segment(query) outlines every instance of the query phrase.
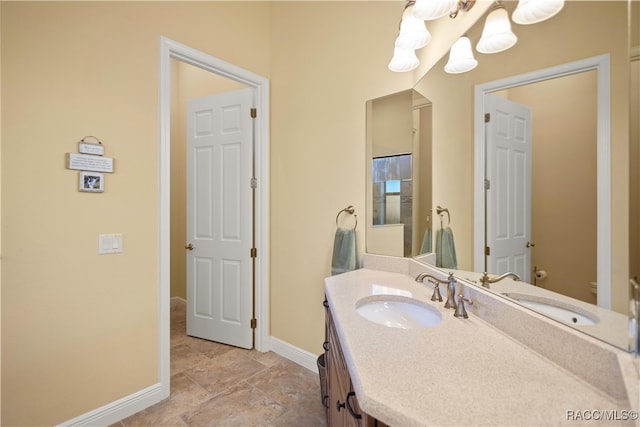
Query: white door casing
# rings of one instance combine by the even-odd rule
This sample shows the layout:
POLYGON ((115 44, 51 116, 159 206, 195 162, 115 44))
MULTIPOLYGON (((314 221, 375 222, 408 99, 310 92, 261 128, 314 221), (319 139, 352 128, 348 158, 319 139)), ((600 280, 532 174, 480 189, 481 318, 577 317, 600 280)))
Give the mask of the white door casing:
POLYGON ((269 335, 269 149, 269 80, 266 78, 168 38, 161 36, 159 40, 160 49, 159 62, 159 120, 158 217, 159 227, 158 280, 159 284, 158 305, 158 383, 160 390, 133 408, 139 410, 169 396, 170 392, 170 311, 169 307, 170 293, 170 185, 171 62, 172 58, 241 83, 255 90, 254 104, 257 110, 257 116, 255 120, 255 147, 254 151, 257 183, 254 207, 256 211, 255 232, 257 254, 255 272, 256 289, 255 304, 255 315, 257 322, 255 337, 255 348, 259 351, 268 351, 271 347, 271 339, 269 335))
POLYGON ((532 161, 531 132, 531 110, 527 107, 494 95, 485 95, 485 109, 490 118, 486 124, 486 149, 487 209, 486 214, 487 244, 489 251, 487 258, 487 271, 500 274, 510 271, 516 273, 526 282, 530 282, 531 264, 531 249, 527 244, 531 239, 531 201, 532 197, 531 182, 532 161))
POLYGON ((252 231, 251 169, 252 161, 252 126, 251 121, 252 89, 244 89, 230 92, 189 100, 187 104, 187 237, 190 249, 187 253, 187 334, 193 336, 245 348, 253 348, 253 335, 251 327, 252 309, 252 267, 251 263, 252 231))

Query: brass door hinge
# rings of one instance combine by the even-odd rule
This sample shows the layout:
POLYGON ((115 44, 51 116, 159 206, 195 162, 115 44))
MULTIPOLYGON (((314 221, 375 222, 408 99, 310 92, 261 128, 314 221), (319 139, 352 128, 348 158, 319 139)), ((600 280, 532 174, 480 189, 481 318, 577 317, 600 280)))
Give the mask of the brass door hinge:
POLYGON ((486 123, 490 122, 490 113, 485 113, 484 118, 484 122, 486 123))
POLYGON ((257 248, 253 247, 255 248, 251 248, 250 255, 251 258, 256 258, 257 256, 257 248))
POLYGON ((251 108, 250 112, 251 118, 256 118, 257 116, 257 109, 255 108, 251 108))
POLYGON ((251 321, 251 329, 256 329, 257 327, 257 320, 256 318, 252 318, 251 321))
POLYGON ((490 256, 491 252, 490 254, 490 248, 491 247, 487 246, 485 248, 485 254, 486 256, 490 256))

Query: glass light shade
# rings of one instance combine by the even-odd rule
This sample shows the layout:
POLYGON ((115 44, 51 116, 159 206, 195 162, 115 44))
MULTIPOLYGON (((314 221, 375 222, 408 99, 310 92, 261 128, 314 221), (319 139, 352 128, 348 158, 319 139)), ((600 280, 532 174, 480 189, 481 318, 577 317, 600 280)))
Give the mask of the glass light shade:
POLYGON ((473 56, 471 45, 469 38, 465 36, 458 39, 452 46, 450 50, 449 60, 445 67, 445 72, 452 74, 457 74, 469 71, 475 68, 478 64, 478 63, 473 56))
POLYGON ((417 18, 423 20, 434 20, 446 15, 451 11, 456 9, 458 0, 416 0, 413 9, 413 15, 417 18))
POLYGON ((487 17, 481 37, 476 46, 476 50, 481 53, 488 54, 501 52, 511 47, 516 43, 517 39, 516 35, 511 31, 511 24, 509 20, 508 13, 505 8, 499 8, 491 12, 487 17))
POLYGON ((529 24, 534 24, 550 18, 557 14, 564 7, 564 0, 519 0, 518 4, 512 15, 512 19, 515 23, 524 25, 529 24))
POLYGON ((410 71, 418 67, 419 61, 413 49, 404 49, 396 47, 392 58, 388 66, 391 71, 398 72, 405 72, 410 71))
POLYGON ((431 39, 431 35, 428 31, 423 20, 414 17, 409 7, 404 13, 400 25, 400 32, 396 40, 396 46, 402 49, 419 49, 427 45, 431 39))

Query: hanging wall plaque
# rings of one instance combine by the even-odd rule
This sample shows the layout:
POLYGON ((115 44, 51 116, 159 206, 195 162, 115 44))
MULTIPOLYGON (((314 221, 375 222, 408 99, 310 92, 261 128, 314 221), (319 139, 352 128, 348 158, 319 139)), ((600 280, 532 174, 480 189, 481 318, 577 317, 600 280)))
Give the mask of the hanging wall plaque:
POLYGON ((114 162, 113 158, 92 155, 71 153, 66 153, 66 166, 68 169, 111 173, 114 171, 114 162))
POLYGON ((79 153, 84 154, 103 156, 104 154, 104 146, 100 144, 93 143, 89 143, 81 141, 79 144, 79 153))

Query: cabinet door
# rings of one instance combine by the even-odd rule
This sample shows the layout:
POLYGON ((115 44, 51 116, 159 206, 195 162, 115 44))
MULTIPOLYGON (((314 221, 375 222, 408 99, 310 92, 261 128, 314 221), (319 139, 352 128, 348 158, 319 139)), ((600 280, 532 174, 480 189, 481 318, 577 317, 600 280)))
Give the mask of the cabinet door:
POLYGON ((350 377, 347 365, 342 352, 330 309, 326 309, 326 338, 328 342, 325 358, 328 380, 327 390, 328 398, 327 418, 329 427, 387 427, 382 423, 363 413, 359 405, 350 377))

